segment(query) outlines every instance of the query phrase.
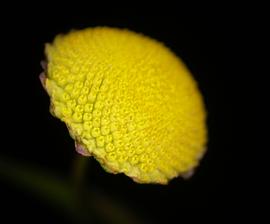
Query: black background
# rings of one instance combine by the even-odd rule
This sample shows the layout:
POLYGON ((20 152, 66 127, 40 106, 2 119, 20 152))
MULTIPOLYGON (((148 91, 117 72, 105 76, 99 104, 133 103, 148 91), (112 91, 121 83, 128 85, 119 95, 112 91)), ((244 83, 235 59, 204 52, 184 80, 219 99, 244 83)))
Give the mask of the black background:
MULTIPOLYGON (((98 9, 91 4, 85 9, 77 7, 69 11, 51 8, 43 11, 41 6, 33 11, 29 5, 29 10, 9 11, 5 17, 2 28, 4 40, 1 44, 5 57, 3 75, 8 80, 1 83, 2 99, 2 124, 6 135, 2 141, 1 156, 45 168, 62 176, 67 176, 71 173, 73 159, 76 155, 73 143, 64 124, 50 115, 48 110, 49 104, 49 99, 40 84, 38 76, 41 71, 40 62, 44 57, 44 43, 52 41, 55 35, 75 29, 93 26, 105 26, 122 27, 146 34, 163 42, 182 58, 193 74, 198 83, 204 97, 208 113, 209 142, 207 152, 196 173, 190 180, 186 181, 179 178, 172 180, 168 186, 148 185, 141 185, 134 183, 128 178, 123 175, 114 175, 106 173, 95 160, 91 159, 86 178, 88 183, 94 185, 103 195, 111 197, 128 207, 149 223, 181 222, 182 219, 191 220, 198 218, 211 217, 228 218, 230 214, 236 212, 240 197, 237 177, 241 176, 241 171, 236 168, 236 159, 241 153, 241 149, 236 141, 237 123, 238 118, 237 109, 242 102, 238 93, 242 93, 244 89, 236 89, 243 76, 237 69, 239 48, 242 43, 241 29, 246 25, 240 11, 225 11, 221 8, 209 11, 189 9, 183 7, 145 10, 141 12, 131 6, 126 8, 98 9)), ((3 216, 14 222, 17 218, 32 222, 50 223, 55 222, 69 222, 65 216, 29 192, 4 180, 0 179, 1 188, 0 192, 3 216)), ((241 133, 237 133, 239 139, 241 133)))

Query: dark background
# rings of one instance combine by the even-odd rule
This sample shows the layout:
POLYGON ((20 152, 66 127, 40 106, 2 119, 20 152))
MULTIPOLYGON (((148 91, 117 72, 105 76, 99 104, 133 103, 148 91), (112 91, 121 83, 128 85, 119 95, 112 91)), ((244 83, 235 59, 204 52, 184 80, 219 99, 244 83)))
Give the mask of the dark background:
MULTIPOLYGON (((189 9, 185 7, 152 9, 141 12, 131 6, 126 8, 116 8, 97 9, 92 5, 87 8, 73 9, 69 11, 56 9, 42 10, 42 6, 32 11, 29 5, 29 10, 9 11, 5 17, 2 28, 4 40, 1 44, 5 56, 2 77, 7 78, 6 82, 1 82, 2 100, 2 128, 6 131, 3 137, 0 157, 6 162, 12 160, 32 166, 42 167, 64 179, 72 173, 72 165, 76 154, 73 141, 70 137, 64 124, 49 114, 49 99, 39 82, 38 76, 41 71, 40 62, 44 57, 44 43, 51 42, 55 35, 74 29, 96 26, 104 26, 122 27, 146 34, 163 42, 182 58, 193 74, 198 83, 204 97, 208 113, 208 121, 209 137, 208 150, 194 176, 187 181, 179 178, 174 179, 166 186, 137 184, 123 175, 113 175, 105 172, 95 160, 91 158, 85 175, 86 185, 94 188, 96 194, 114 201, 130 211, 146 223, 165 223, 170 222, 181 223, 181 219, 190 220, 216 216, 223 219, 227 218, 236 211, 240 198, 238 183, 241 176, 241 170, 236 167, 236 159, 241 152, 241 148, 236 141, 236 132, 239 139, 241 132, 237 132, 238 118, 237 108, 243 102, 238 94, 245 90, 238 86, 243 76, 237 69, 239 49, 242 43, 241 29, 245 26, 246 20, 241 17, 241 11, 224 11, 219 8, 209 11, 189 9)), ((64 212, 59 211, 37 195, 15 183, 0 177, 1 212, 3 217, 13 221, 18 219, 30 222, 53 223, 57 221, 67 223, 71 222, 64 212)), ((95 214, 92 223, 102 223, 103 219, 95 214)))

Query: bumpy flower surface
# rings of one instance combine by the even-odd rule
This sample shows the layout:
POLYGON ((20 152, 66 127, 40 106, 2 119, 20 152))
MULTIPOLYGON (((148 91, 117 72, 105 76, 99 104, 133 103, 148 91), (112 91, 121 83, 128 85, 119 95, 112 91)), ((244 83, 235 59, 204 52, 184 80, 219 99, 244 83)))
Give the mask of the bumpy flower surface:
POLYGON ((70 32, 65 35, 58 35, 52 44, 46 44, 47 67, 42 81, 51 99, 51 113, 66 124, 72 137, 75 141, 77 150, 85 155, 93 155, 107 171, 114 173, 124 173, 135 181, 141 183, 158 183, 165 184, 171 179, 177 176, 184 176, 191 172, 197 165, 204 151, 207 137, 205 119, 205 111, 201 95, 193 78, 188 70, 179 58, 160 42, 140 34, 131 31, 105 27, 99 27, 70 32))

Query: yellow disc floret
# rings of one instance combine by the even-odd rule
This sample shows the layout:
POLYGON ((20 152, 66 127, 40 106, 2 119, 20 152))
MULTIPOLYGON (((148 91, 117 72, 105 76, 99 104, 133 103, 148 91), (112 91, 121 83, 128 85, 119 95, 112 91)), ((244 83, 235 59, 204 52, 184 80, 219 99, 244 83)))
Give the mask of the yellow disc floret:
POLYGON ((148 37, 126 30, 103 27, 99 27, 77 31, 73 31, 65 35, 58 35, 52 43, 46 45, 47 66, 44 84, 51 99, 51 112, 66 124, 77 145, 95 157, 107 171, 115 173, 124 173, 137 182, 144 183, 166 183, 172 178, 180 175, 184 176, 196 167, 205 148, 206 136, 205 111, 201 95, 193 78, 180 59, 161 43, 148 37))

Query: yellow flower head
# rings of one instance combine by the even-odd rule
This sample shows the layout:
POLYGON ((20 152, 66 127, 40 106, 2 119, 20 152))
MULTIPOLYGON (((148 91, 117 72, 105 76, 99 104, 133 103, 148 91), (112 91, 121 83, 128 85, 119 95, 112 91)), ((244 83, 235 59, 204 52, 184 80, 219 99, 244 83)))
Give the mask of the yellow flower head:
POLYGON ((104 27, 99 27, 70 32, 65 35, 58 35, 52 43, 46 45, 47 64, 45 73, 40 78, 51 99, 51 113, 66 124, 72 137, 75 141, 77 151, 84 155, 93 155, 107 171, 114 173, 124 173, 135 181, 141 183, 159 183, 164 184, 176 176, 187 176, 198 164, 199 160, 205 149, 207 135, 205 119, 206 115, 201 95, 193 78, 188 70, 179 58, 160 42, 140 34, 126 30, 104 27))

